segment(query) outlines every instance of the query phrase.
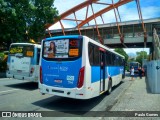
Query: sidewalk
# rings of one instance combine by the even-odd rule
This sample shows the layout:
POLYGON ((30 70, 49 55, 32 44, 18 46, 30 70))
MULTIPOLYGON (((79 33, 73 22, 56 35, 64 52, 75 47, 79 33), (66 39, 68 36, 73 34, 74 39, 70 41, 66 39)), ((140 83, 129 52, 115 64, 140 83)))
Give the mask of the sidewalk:
MULTIPOLYGON (((124 92, 118 100, 118 102, 114 105, 110 111, 160 111, 160 94, 154 94, 150 93, 146 85, 146 81, 144 76, 142 79, 136 78, 132 81, 130 80, 128 81, 132 82, 131 86, 124 92)), ((160 114, 159 112, 159 117, 154 117, 153 120, 160 120, 160 114)), ((151 117, 147 118, 148 117, 144 117, 145 120, 147 119, 152 120, 151 117)), ((138 117, 133 117, 133 119, 136 119, 138 117)), ((120 118, 116 118, 114 119, 120 120, 120 118)))

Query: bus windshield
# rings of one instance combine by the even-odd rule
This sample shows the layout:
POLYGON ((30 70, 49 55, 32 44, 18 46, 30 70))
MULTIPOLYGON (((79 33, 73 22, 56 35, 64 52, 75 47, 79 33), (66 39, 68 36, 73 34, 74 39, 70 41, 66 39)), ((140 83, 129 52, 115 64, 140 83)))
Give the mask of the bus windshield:
POLYGON ((82 44, 82 40, 78 39, 73 39, 74 38, 70 39, 60 39, 56 40, 44 41, 43 46, 43 58, 50 60, 54 60, 61 59, 66 60, 80 57, 81 55, 82 44))
POLYGON ((130 63, 130 66, 138 66, 138 63, 130 63))
POLYGON ((13 44, 15 45, 11 45, 9 53, 11 55, 15 55, 23 57, 33 57, 34 55, 34 46, 32 45, 27 45, 17 44, 13 44))

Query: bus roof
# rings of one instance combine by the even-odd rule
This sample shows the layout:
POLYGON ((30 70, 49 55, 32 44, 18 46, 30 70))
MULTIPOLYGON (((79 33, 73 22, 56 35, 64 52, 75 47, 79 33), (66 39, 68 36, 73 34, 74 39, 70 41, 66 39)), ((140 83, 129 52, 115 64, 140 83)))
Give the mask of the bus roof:
POLYGON ((11 45, 33 45, 39 48, 40 47, 42 46, 39 44, 27 43, 11 43, 11 45))
POLYGON ((57 39, 61 39, 74 38, 82 38, 84 36, 78 35, 66 35, 64 36, 57 36, 44 39, 45 40, 50 40, 57 39))

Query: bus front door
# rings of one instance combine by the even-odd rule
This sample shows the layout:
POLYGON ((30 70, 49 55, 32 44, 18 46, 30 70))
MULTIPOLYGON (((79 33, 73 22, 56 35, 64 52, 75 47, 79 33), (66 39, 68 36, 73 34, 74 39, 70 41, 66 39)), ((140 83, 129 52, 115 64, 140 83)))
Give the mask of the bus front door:
POLYGON ((104 92, 105 90, 105 53, 102 51, 100 51, 100 94, 104 92))

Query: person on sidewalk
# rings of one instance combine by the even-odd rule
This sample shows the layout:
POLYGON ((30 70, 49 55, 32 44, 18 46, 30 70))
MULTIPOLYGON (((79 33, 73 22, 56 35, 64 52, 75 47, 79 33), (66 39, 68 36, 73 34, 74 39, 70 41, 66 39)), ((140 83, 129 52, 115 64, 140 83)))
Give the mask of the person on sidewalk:
POLYGON ((140 66, 138 70, 139 72, 139 76, 141 80, 142 78, 142 74, 143 72, 141 67, 140 66))
POLYGON ((134 74, 134 69, 133 65, 131 69, 130 72, 131 70, 130 74, 131 76, 131 80, 133 80, 134 74))

